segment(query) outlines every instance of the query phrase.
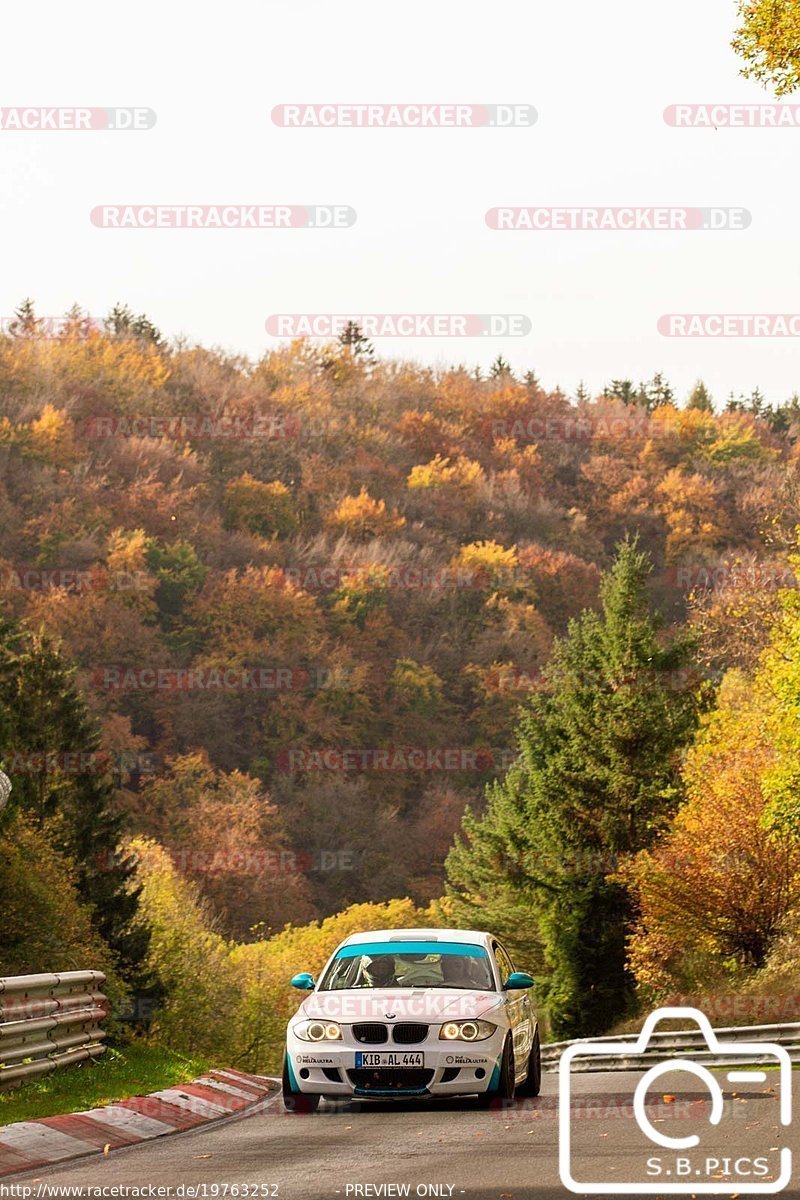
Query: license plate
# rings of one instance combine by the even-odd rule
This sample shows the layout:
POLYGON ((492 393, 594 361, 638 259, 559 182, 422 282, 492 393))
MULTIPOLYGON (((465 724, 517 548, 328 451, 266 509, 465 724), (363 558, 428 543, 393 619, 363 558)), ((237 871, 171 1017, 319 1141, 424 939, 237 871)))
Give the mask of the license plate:
POLYGON ((424 1066, 424 1054, 420 1052, 355 1052, 355 1068, 406 1067, 420 1068, 424 1066))

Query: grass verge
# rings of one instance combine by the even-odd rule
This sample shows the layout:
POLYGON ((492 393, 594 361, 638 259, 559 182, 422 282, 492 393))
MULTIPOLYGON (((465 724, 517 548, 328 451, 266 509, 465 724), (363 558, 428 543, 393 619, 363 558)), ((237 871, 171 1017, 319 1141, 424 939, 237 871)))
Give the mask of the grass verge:
POLYGON ((96 1063, 82 1063, 21 1084, 11 1090, 0 1092, 0 1127, 14 1122, 71 1113, 99 1106, 135 1095, 142 1095, 184 1082, 203 1074, 210 1066, 206 1060, 186 1057, 162 1047, 135 1040, 120 1048, 109 1048, 96 1063))

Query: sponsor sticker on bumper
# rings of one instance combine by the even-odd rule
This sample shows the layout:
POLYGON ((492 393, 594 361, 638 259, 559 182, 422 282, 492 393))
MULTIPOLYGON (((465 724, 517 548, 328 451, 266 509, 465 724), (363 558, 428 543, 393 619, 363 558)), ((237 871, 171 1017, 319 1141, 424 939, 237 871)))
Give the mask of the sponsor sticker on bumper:
POLYGON ((451 1065, 464 1065, 487 1066, 491 1060, 485 1056, 477 1057, 473 1057, 457 1054, 455 1055, 447 1055, 445 1059, 446 1064, 451 1065))

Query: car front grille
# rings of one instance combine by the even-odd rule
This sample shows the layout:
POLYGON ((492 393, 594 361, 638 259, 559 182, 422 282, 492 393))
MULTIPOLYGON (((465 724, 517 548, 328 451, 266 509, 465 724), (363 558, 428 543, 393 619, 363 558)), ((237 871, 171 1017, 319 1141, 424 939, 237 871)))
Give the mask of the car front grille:
POLYGON ((413 1044, 421 1042, 427 1038, 429 1027, 427 1024, 405 1022, 392 1027, 392 1033, 393 1039, 395 1043, 404 1044, 413 1044))
POLYGON ((357 1068, 346 1071, 350 1081, 359 1091, 387 1093, 409 1091, 423 1091, 432 1080, 434 1073, 432 1069, 412 1068, 357 1068))
POLYGON ((385 1025, 378 1023, 359 1023, 353 1025, 352 1029, 355 1040, 363 1044, 382 1044, 388 1042, 388 1033, 385 1025))

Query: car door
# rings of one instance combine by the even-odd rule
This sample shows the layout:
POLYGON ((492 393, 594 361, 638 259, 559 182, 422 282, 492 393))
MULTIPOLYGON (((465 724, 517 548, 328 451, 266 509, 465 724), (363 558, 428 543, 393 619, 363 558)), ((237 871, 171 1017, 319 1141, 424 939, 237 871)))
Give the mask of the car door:
MULTIPOLYGON (((507 1010, 512 1033, 517 1079, 522 1079, 527 1071, 528 1060, 533 1040, 533 1024, 529 993, 524 990, 512 990, 505 993, 507 1010)), ((495 960, 502 985, 514 971, 513 963, 508 953, 500 943, 495 941, 493 945, 495 960)))

